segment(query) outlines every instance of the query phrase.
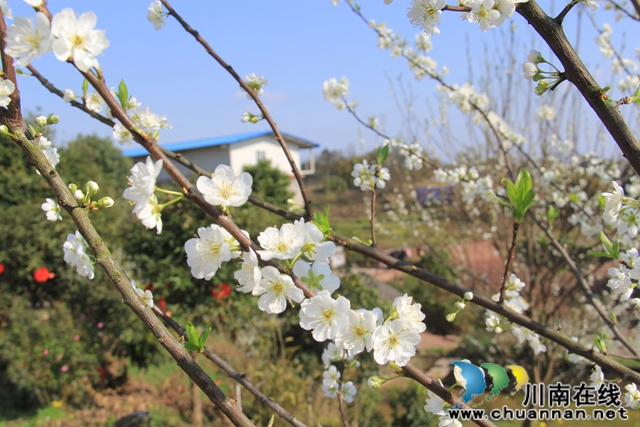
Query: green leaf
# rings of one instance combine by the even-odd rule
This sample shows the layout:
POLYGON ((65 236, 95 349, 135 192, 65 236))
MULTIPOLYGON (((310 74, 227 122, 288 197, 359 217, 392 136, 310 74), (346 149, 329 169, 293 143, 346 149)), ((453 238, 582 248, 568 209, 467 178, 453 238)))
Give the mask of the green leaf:
POLYGON ((189 350, 190 351, 200 351, 200 348, 188 342, 184 344, 185 349, 189 350))
POLYGON ((389 148, 389 144, 388 144, 378 148, 377 153, 377 161, 379 165, 382 165, 387 158, 388 156, 389 148))
POLYGON ((619 259, 620 255, 619 242, 611 242, 605 234, 603 230, 600 233, 600 239, 607 253, 608 257, 615 259, 619 259))
POLYGON ((329 209, 329 205, 327 205, 323 213, 317 213, 319 212, 314 213, 314 221, 319 230, 321 231, 325 237, 330 235, 332 229, 331 229, 328 218, 329 209))
POLYGON ((604 258, 612 258, 612 256, 610 254, 602 252, 590 251, 589 250, 588 255, 595 257, 604 258))
POLYGON ((552 205, 548 205, 547 214, 547 220, 549 224, 553 224, 551 223, 558 217, 559 213, 559 209, 557 209, 553 206, 552 205))
POLYGON ((275 414, 273 414, 270 419, 269 424, 268 422, 268 427, 273 427, 275 419, 275 414))
POLYGON ((200 346, 200 350, 202 350, 211 331, 211 327, 209 327, 209 328, 203 331, 200 336, 199 340, 200 346))
POLYGON ((83 99, 85 97, 86 97, 87 92, 88 88, 88 84, 89 84, 87 79, 84 79, 82 86, 83 99))
POLYGON ((129 98, 127 86, 122 78, 121 81, 118 87, 118 91, 117 95, 121 105, 124 109, 126 109, 129 98))
POLYGON ((640 87, 639 85, 635 92, 630 98, 631 98, 631 102, 640 104, 640 87))
POLYGON ((192 323, 191 322, 187 322, 186 326, 188 342, 195 346, 198 351, 200 347, 200 343, 199 336, 196 329, 192 323))

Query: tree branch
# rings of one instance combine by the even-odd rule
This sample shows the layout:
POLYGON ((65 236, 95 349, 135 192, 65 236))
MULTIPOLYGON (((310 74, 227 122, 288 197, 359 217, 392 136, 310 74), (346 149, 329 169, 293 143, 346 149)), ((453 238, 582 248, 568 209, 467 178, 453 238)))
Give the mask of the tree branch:
MULTIPOLYGON (((282 418, 290 424, 296 427, 305 427, 307 426, 298 420, 290 413, 283 408, 276 402, 271 399, 263 393, 248 380, 245 375, 236 371, 225 361, 214 353, 204 347, 203 355, 210 360, 227 373, 228 376, 240 384, 256 397, 262 403, 271 409, 282 418)), ((154 313, 173 329, 179 336, 187 336, 186 330, 171 318, 164 314, 157 306, 153 308, 154 313)))
POLYGON ((621 114, 614 108, 608 107, 604 101, 606 95, 591 75, 566 37, 561 26, 552 18, 547 15, 534 0, 530 0, 525 3, 518 3, 516 11, 529 22, 552 50, 564 67, 566 77, 580 92, 601 121, 636 172, 640 176, 640 145, 630 130, 621 114))
POLYGON ((237 73, 233 68, 222 59, 200 35, 199 32, 192 28, 172 7, 167 0, 161 0, 163 4, 169 12, 182 26, 191 35, 202 45, 206 52, 216 60, 239 84, 249 95, 253 100, 260 110, 264 118, 269 124, 276 138, 283 150, 298 184, 305 204, 305 208, 307 219, 313 218, 313 213, 311 207, 311 202, 304 184, 302 176, 291 154, 285 141, 272 117, 258 96, 237 73))

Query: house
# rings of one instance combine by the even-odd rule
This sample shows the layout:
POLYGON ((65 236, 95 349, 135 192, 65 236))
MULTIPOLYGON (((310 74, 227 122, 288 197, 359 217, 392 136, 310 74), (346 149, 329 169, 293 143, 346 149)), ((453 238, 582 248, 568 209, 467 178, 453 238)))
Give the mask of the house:
MULTIPOLYGON (((181 155, 206 170, 213 172, 218 165, 223 164, 230 165, 236 175, 240 174, 245 166, 252 165, 263 159, 270 159, 272 166, 276 167, 291 178, 290 189, 294 194, 294 199, 297 203, 302 204, 302 197, 289 163, 280 145, 275 138, 271 130, 265 131, 239 134, 166 144, 162 146, 181 155)), ((310 141, 282 132, 285 141, 298 168, 303 176, 315 173, 314 157, 312 149, 320 145, 310 141), (308 150, 308 161, 302 164, 301 155, 302 150, 308 150)), ((143 147, 123 151, 124 156, 133 158, 136 162, 145 160, 148 153, 143 147)), ((164 170, 158 178, 159 182, 167 181, 171 179, 164 170)), ((187 176, 194 173, 181 165, 176 164, 181 171, 187 176)))

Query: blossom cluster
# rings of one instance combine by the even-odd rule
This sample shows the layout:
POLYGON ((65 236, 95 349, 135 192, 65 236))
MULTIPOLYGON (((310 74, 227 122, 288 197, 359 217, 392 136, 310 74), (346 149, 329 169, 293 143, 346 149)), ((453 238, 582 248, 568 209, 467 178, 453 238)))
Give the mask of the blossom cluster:
POLYGON ((90 258, 86 251, 85 245, 86 243, 79 231, 76 231, 75 234, 68 234, 66 241, 63 245, 64 257, 64 261, 76 268, 78 274, 89 279, 93 279, 95 275, 94 272, 94 268, 90 258))
POLYGON ((362 163, 356 163, 351 174, 354 179, 354 185, 364 191, 373 191, 376 187, 382 189, 386 187, 386 181, 390 181, 390 174, 388 168, 380 166, 376 164, 368 165, 367 161, 363 159, 362 163))
POLYGON ((92 12, 87 12, 77 17, 72 8, 67 8, 54 15, 51 23, 44 13, 36 12, 35 27, 31 20, 23 17, 17 17, 12 25, 8 27, 5 53, 13 57, 17 66, 27 66, 37 57, 42 56, 52 50, 59 61, 72 61, 80 71, 87 72, 91 68, 100 68, 97 58, 109 45, 104 30, 94 30, 98 17, 92 12))
POLYGON ((138 217, 146 228, 156 228, 159 235, 162 230, 161 207, 158 203, 155 193, 154 195, 156 180, 162 170, 163 160, 161 159, 154 163, 148 156, 145 163, 138 162, 132 167, 129 181, 130 187, 124 190, 123 197, 134 205, 133 213, 138 217))

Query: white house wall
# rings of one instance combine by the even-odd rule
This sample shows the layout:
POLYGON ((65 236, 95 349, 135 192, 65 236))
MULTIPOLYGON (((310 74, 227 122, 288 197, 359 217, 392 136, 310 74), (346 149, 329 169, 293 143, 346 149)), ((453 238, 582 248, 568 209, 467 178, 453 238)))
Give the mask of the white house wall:
MULTIPOLYGON (((271 165, 279 169, 288 176, 292 175, 291 167, 279 143, 271 136, 264 136, 250 139, 230 145, 230 155, 231 165, 235 174, 239 174, 243 170, 244 166, 257 164, 257 153, 262 150, 265 154, 265 158, 271 160, 271 165)), ((300 159, 299 146, 292 144, 287 144, 296 165, 300 168, 300 159)))
MULTIPOLYGON (((206 170, 213 172, 218 165, 223 164, 230 165, 228 144, 223 146, 218 146, 195 149, 182 152, 178 151, 186 159, 191 161, 206 170)), ((185 176, 190 177, 194 175, 194 172, 175 162, 174 163, 185 176)), ((157 181, 164 182, 171 180, 168 174, 163 170, 159 176, 157 181)), ((139 162, 145 162, 146 156, 143 157, 134 158, 134 161, 139 162)))

